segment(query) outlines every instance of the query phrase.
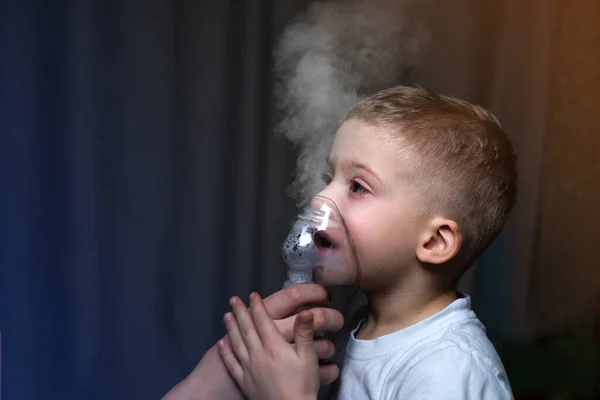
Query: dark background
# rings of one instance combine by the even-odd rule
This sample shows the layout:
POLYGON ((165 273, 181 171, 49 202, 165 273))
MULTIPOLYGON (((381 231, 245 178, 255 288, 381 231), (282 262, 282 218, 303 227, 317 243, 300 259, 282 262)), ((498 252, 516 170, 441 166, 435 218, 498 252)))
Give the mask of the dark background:
POLYGON ((206 349, 222 335, 222 317, 231 294, 246 295, 252 290, 271 293, 281 285, 285 273, 279 250, 295 205, 285 194, 295 160, 285 141, 273 135, 269 125, 271 45, 275 34, 293 10, 293 4, 280 7, 269 1, 88 1, 5 1, 0 12, 2 45, 0 111, 1 196, 2 334, 2 390, 4 399, 68 398, 89 399, 158 398, 191 371, 206 349))
MULTIPOLYGON (((0 7, 0 323, 2 334, 1 394, 4 399, 158 399, 187 374, 223 332, 221 319, 231 295, 245 296, 255 289, 266 296, 279 288, 286 272, 279 251, 296 206, 285 194, 295 165, 295 153, 284 139, 273 135, 271 49, 285 24, 304 7, 305 2, 200 0, 4 0, 0 7)), ((597 260, 582 250, 553 253, 566 240, 595 244, 598 210, 576 218, 577 224, 557 224, 557 217, 597 204, 598 164, 592 156, 600 151, 596 125, 582 125, 580 121, 594 121, 600 90, 592 73, 581 73, 581 65, 600 71, 598 59, 590 60, 599 42, 594 15, 599 3, 585 2, 589 10, 554 22, 547 75, 566 78, 541 82, 542 70, 534 29, 543 25, 541 8, 508 0, 493 2, 497 9, 464 0, 446 6, 461 15, 452 21, 438 21, 437 32, 445 32, 448 41, 435 41, 426 69, 414 77, 418 83, 488 105, 507 121, 525 172, 524 193, 547 195, 541 205, 521 194, 517 211, 507 229, 481 261, 469 283, 479 315, 503 353, 512 381, 524 391, 541 391, 582 363, 564 354, 594 354, 588 342, 566 340, 555 345, 508 346, 508 338, 528 321, 522 305, 532 303, 552 335, 574 325, 565 321, 575 308, 554 309, 565 283, 571 300, 593 285, 589 304, 598 285, 597 260), (569 146, 549 134, 544 149, 535 139, 535 109, 542 99, 547 98, 550 132, 570 132, 569 146), (578 175, 577 198, 562 198, 570 207, 554 206, 578 175), (559 163, 574 145, 577 162, 559 163), (535 384, 523 378, 538 371, 535 384), (462 56, 445 54, 461 46, 462 56), (547 250, 540 255, 531 249, 536 245, 547 250), (559 183, 538 188, 537 181, 559 183), (568 262, 570 273, 559 275, 568 262), (553 326, 553 314, 562 318, 553 326), (575 121, 561 115, 577 115, 575 121), (560 60, 571 60, 562 68, 560 60)), ((574 314, 586 316, 586 328, 594 318, 589 307, 574 314)), ((581 390, 589 380, 572 383, 581 390)))

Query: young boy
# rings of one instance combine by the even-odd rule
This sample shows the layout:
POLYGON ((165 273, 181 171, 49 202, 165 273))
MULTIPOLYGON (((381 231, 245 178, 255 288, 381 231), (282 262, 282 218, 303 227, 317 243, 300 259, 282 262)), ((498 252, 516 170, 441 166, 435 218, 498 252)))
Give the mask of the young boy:
MULTIPOLYGON (((494 115, 482 108, 454 98, 436 95, 420 88, 396 87, 375 94, 351 108, 338 130, 330 153, 331 181, 320 194, 336 201, 355 245, 361 271, 336 272, 334 282, 324 270, 317 274, 324 285, 359 285, 368 298, 369 316, 354 329, 348 342, 340 379, 339 399, 512 399, 511 389, 501 361, 485 333, 485 329, 472 310, 469 296, 455 291, 456 282, 498 235, 515 201, 516 189, 516 170, 513 149, 494 115)), ((249 399, 316 399, 319 386, 319 370, 312 344, 312 314, 307 310, 297 317, 296 343, 292 346, 282 339, 258 295, 253 294, 249 311, 239 298, 232 299, 233 312, 224 317, 231 343, 219 342, 219 350, 228 369, 249 399)))

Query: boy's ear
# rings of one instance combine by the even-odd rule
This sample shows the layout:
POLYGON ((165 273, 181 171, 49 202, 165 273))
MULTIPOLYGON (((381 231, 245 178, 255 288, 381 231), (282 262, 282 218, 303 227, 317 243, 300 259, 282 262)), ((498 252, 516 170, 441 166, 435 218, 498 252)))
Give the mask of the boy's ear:
POLYGON ((457 223, 453 220, 442 218, 434 218, 423 236, 423 240, 418 245, 416 253, 417 257, 421 262, 431 264, 442 264, 452 259, 460 251, 462 244, 462 237, 457 223))

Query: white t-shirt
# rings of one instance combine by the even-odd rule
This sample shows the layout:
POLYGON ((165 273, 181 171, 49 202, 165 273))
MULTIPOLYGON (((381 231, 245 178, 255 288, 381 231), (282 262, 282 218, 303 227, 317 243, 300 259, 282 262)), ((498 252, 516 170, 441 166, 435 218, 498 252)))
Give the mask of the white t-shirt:
POLYGON ((459 292, 459 298, 442 311, 405 329, 371 340, 360 340, 355 338, 360 325, 354 329, 347 345, 341 373, 338 400, 362 399, 452 400, 475 399, 480 400, 513 399, 509 382, 500 358, 485 332, 485 328, 471 309, 470 297, 459 292))

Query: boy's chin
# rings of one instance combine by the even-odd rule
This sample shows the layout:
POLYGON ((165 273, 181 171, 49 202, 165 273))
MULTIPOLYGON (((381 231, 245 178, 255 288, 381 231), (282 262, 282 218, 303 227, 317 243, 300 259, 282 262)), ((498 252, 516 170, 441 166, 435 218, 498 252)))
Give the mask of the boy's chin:
POLYGON ((315 282, 323 286, 354 286, 356 283, 356 275, 348 271, 341 271, 334 268, 330 268, 328 269, 319 269, 315 270, 315 282))

